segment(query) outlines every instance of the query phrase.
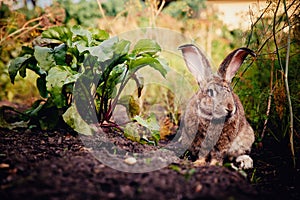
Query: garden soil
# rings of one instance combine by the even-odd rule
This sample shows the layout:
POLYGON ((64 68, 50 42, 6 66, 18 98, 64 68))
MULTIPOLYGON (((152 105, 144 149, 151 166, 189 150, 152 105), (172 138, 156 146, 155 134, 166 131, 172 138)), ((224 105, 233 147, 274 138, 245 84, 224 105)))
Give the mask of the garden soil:
MULTIPOLYGON (((22 199, 77 200, 82 199, 86 200, 93 199, 182 199, 271 199, 300 199, 299 162, 296 168, 292 166, 287 144, 280 144, 271 137, 265 139, 262 145, 254 145, 251 155, 254 161, 254 168, 246 171, 247 176, 229 167, 215 166, 194 167, 190 161, 181 159, 161 169, 144 173, 132 173, 119 171, 107 166, 94 157, 90 149, 86 147, 79 135, 66 128, 49 131, 23 129, 11 130, 0 128, 0 200, 22 199)), ((110 137, 113 143, 129 151, 140 152, 153 149, 151 145, 144 145, 128 140, 120 135, 110 137)), ((128 164, 129 169, 133 165, 128 164)))

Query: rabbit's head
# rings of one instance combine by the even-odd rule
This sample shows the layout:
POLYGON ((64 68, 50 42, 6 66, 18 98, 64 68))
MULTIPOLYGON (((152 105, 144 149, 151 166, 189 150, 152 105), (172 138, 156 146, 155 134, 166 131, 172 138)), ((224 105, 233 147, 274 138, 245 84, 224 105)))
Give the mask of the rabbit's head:
POLYGON ((197 116, 209 120, 213 119, 224 118, 224 117, 229 118, 236 112, 237 108, 236 96, 233 92, 230 84, 231 84, 232 79, 248 54, 255 56, 254 52, 247 48, 241 48, 237 49, 228 55, 221 64, 216 74, 213 73, 210 64, 204 54, 195 46, 191 44, 187 44, 179 47, 183 54, 184 59, 189 70, 193 74, 197 81, 199 85, 200 89, 196 95, 197 97, 197 116))

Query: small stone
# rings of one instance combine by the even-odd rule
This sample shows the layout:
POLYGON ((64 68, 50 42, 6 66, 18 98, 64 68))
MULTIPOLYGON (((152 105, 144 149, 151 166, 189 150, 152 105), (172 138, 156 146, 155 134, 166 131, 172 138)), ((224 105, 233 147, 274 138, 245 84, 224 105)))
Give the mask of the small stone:
POLYGON ((5 168, 9 168, 10 166, 10 165, 5 163, 1 163, 0 166, 1 169, 5 168))
POLYGON ((32 132, 32 130, 30 129, 26 129, 24 133, 27 134, 31 134, 32 132))
POLYGON ((203 187, 201 183, 198 183, 195 189, 195 191, 196 193, 201 192, 201 191, 203 187))
POLYGON ((111 192, 107 194, 107 197, 110 199, 116 198, 116 194, 112 192, 111 192))
POLYGON ((62 137, 59 137, 57 144, 58 142, 58 144, 62 144, 62 137))
POLYGON ((136 158, 132 157, 129 157, 124 160, 124 161, 126 164, 133 165, 137 162, 136 158))
POLYGON ((55 139, 50 137, 49 136, 48 141, 50 144, 55 144, 55 139))
POLYGON ((94 168, 96 169, 93 169, 93 171, 95 174, 99 174, 102 170, 98 168, 94 168))

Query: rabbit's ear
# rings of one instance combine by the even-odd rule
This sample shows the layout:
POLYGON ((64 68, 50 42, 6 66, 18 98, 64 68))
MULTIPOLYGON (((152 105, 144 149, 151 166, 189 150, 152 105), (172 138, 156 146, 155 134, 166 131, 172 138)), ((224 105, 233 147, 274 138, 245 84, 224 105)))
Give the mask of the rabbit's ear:
POLYGON ((199 85, 202 86, 208 81, 206 81, 212 74, 212 73, 210 65, 207 59, 203 53, 194 45, 190 44, 186 44, 188 45, 183 45, 179 47, 179 50, 181 50, 185 61, 188 68, 198 82, 199 85))
POLYGON ((256 54, 251 50, 247 48, 239 48, 229 54, 224 60, 221 64, 218 70, 218 74, 227 81, 230 82, 235 75, 238 70, 246 57, 247 57, 249 53, 251 56, 256 57, 256 54))

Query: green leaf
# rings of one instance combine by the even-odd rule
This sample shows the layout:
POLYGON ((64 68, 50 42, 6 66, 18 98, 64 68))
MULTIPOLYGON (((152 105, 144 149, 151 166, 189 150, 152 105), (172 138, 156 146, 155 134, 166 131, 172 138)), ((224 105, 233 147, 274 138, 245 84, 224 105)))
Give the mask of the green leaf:
POLYGON ((179 173, 181 173, 182 169, 180 168, 181 167, 175 164, 172 164, 168 167, 171 169, 179 173))
POLYGON ((25 65, 27 69, 29 69, 33 71, 38 75, 42 77, 45 77, 47 75, 46 71, 45 71, 38 66, 37 63, 37 59, 36 61, 35 57, 31 56, 33 57, 31 57, 27 60, 24 62, 24 66, 25 65))
POLYGON ((44 100, 38 100, 33 103, 31 108, 25 111, 25 114, 29 116, 30 116, 30 124, 35 123, 39 124, 40 128, 44 130, 49 129, 56 127, 59 120, 59 112, 52 102, 51 99, 49 99, 45 102, 44 100))
POLYGON ((139 114, 140 112, 140 106, 139 102, 135 100, 134 96, 130 95, 125 95, 123 96, 119 99, 118 104, 120 104, 127 108, 126 109, 127 112, 131 118, 139 114))
POLYGON ((140 117, 141 116, 136 116, 133 118, 139 125, 134 124, 130 123, 125 126, 124 133, 125 137, 137 142, 151 144, 156 146, 160 138, 160 127, 156 119, 156 117, 152 112, 151 114, 146 120, 140 117), (139 136, 141 132, 147 133, 148 132, 149 134, 149 130, 151 135, 151 136, 143 134, 143 136, 139 136), (145 130, 147 129, 148 131, 145 130))
POLYGON ((11 62, 8 70, 10 77, 12 83, 14 83, 15 77, 19 71, 20 76, 24 78, 25 76, 26 78, 26 69, 29 69, 33 71, 40 76, 46 76, 46 72, 43 70, 38 66, 37 67, 37 62, 35 58, 33 56, 29 57, 31 55, 26 55, 22 57, 18 57, 11 62))
POLYGON ((142 39, 138 41, 134 47, 133 51, 131 52, 137 55, 140 54, 148 54, 153 55, 161 51, 161 48, 156 41, 149 39, 142 39))
POLYGON ((157 60, 153 62, 150 62, 149 65, 150 66, 161 73, 162 76, 165 77, 168 71, 168 69, 157 60))
POLYGON ((141 138, 141 137, 135 125, 130 123, 126 125, 124 129, 124 136, 129 139, 133 141, 140 142, 141 138))
MULTIPOLYGON (((19 71, 20 76, 23 78, 27 77, 26 76, 26 65, 23 65, 22 66, 19 71)), ((25 62, 23 63, 25 64, 25 62)))
POLYGON ((109 34, 104 30, 97 29, 93 29, 91 30, 92 36, 92 38, 95 40, 99 41, 103 41, 109 39, 109 34))
POLYGON ((47 89, 49 89, 52 87, 58 87, 62 88, 64 84, 69 83, 70 83, 70 80, 75 81, 76 81, 76 75, 72 73, 74 71, 69 70, 68 67, 60 66, 55 66, 49 70, 48 75, 46 78, 47 84, 47 89))
POLYGON ((134 73, 139 69, 143 67, 148 65, 149 66, 160 72, 163 77, 165 77, 167 73, 167 70, 165 66, 160 63, 158 59, 148 56, 144 56, 146 57, 142 57, 135 60, 132 60, 129 66, 130 71, 133 73, 134 73))
POLYGON ((46 81, 45 77, 41 77, 37 78, 36 82, 38 90, 40 94, 43 98, 47 98, 48 96, 48 94, 46 86, 46 81))
POLYGON ((14 81, 16 76, 18 72, 22 67, 24 65, 25 61, 29 59, 28 56, 23 56, 25 57, 17 57, 16 59, 12 60, 9 66, 8 70, 11 81, 11 83, 15 84, 14 83, 14 81))
POLYGON ((93 130, 81 117, 77 111, 75 106, 73 105, 72 104, 62 116, 64 120, 66 123, 67 124, 77 132, 86 135, 93 135, 93 130))
POLYGON ((42 130, 47 130, 52 129, 56 127, 58 123, 60 118, 57 116, 60 116, 58 107, 54 105, 51 98, 48 98, 47 102, 44 104, 40 104, 41 107, 39 111, 37 111, 37 119, 42 130))
POLYGON ((22 46, 22 50, 20 55, 18 56, 23 56, 29 54, 29 55, 33 55, 34 53, 34 49, 31 48, 26 46, 22 46))
POLYGON ((74 71, 68 70, 68 71, 73 74, 69 76, 67 76, 67 77, 65 81, 64 80, 64 85, 71 84, 71 83, 75 83, 80 76, 82 74, 78 73, 74 74, 72 73, 74 71))
POLYGON ((51 39, 55 39, 68 44, 72 37, 72 33, 70 29, 64 26, 59 26, 61 27, 54 27, 50 28, 42 33, 42 37, 45 38, 51 39))
POLYGON ((154 129, 151 133, 151 136, 153 140, 154 140, 156 145, 157 145, 157 144, 160 139, 160 131, 156 131, 154 129))
POLYGON ((45 101, 40 99, 38 100, 37 100, 32 104, 31 108, 25 111, 25 113, 31 115, 29 116, 33 117, 31 116, 36 117, 38 116, 38 112, 43 108, 44 104, 41 103, 45 101))
POLYGON ((39 65, 43 70, 48 71, 49 71, 50 68, 56 65, 55 59, 54 56, 54 50, 50 48, 45 47, 35 46, 35 50, 34 55, 39 65))
POLYGON ((152 132, 153 131, 159 131, 160 129, 160 127, 156 119, 156 117, 152 112, 149 117, 145 120, 139 116, 135 116, 133 119, 135 120, 141 125, 147 128, 152 132))
POLYGON ((66 57, 67 45, 63 43, 64 44, 61 44, 58 46, 54 48, 54 58, 56 62, 56 65, 66 65, 66 57))
MULTIPOLYGON (((123 80, 121 79, 125 77, 121 75, 126 71, 125 65, 119 64, 121 65, 114 66, 114 67, 110 73, 110 74, 107 80, 106 87, 101 89, 100 91, 105 91, 105 94, 106 92, 108 98, 114 98, 115 95, 117 90, 116 85, 122 81, 123 80)), ((99 91, 98 89, 97 91, 99 91)))
POLYGON ((121 57, 127 54, 128 54, 129 49, 130 47, 130 43, 131 45, 130 41, 124 40, 120 40, 119 42, 115 43, 114 47, 113 51, 114 49, 114 53, 117 57, 121 57))
POLYGON ((73 33, 73 36, 78 36, 84 40, 85 42, 86 40, 87 46, 91 46, 92 40, 92 33, 87 30, 81 28, 80 26, 76 25, 71 28, 71 32, 73 33))
POLYGON ((78 113, 85 122, 89 124, 93 124, 98 122, 98 118, 95 103, 95 97, 94 95, 96 87, 94 82, 93 82, 95 77, 92 71, 90 70, 85 70, 78 78, 75 84, 74 83, 73 94, 73 99, 78 113))
POLYGON ((83 53, 83 52, 87 51, 93 56, 97 57, 98 59, 98 61, 103 63, 112 59, 113 59, 114 55, 114 45, 118 42, 118 38, 117 37, 113 37, 103 42, 98 46, 90 47, 85 47, 81 45, 77 45, 77 46, 79 53, 83 53))
POLYGON ((12 123, 10 123, 5 120, 5 115, 4 117, 5 111, 6 110, 10 110, 16 112, 17 112, 14 108, 6 106, 1 106, 0 109, 0 127, 9 129, 10 130, 11 130, 19 128, 27 128, 29 123, 29 121, 20 121, 12 123))
POLYGON ((67 67, 65 67, 57 66, 50 69, 46 78, 46 86, 48 91, 51 95, 55 104, 58 108, 62 108, 64 105, 65 107, 66 99, 65 95, 63 95, 62 90, 63 86, 67 83, 65 81, 70 77, 74 76, 73 75, 70 70, 67 70, 67 67))

